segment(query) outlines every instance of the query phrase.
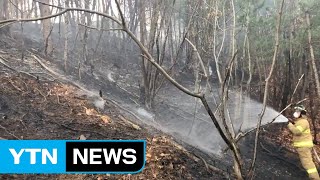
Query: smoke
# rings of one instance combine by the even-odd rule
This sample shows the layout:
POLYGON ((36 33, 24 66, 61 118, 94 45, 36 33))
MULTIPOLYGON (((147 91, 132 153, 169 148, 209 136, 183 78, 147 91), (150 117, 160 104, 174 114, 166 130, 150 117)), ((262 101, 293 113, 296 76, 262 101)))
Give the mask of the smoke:
POLYGON ((104 108, 106 101, 103 99, 99 97, 96 99, 95 99, 93 103, 96 108, 100 110, 104 110, 104 108))
MULTIPOLYGON (((176 137, 192 145, 209 153, 219 155, 226 145, 217 130, 212 121, 203 107, 201 102, 197 101, 197 105, 194 98, 184 94, 175 88, 171 87, 165 89, 164 92, 171 92, 159 96, 161 102, 166 102, 155 107, 156 122, 163 126, 154 126, 157 128, 176 137)), ((236 134, 239 132, 245 132, 256 127, 259 119, 259 115, 263 107, 262 103, 258 102, 243 94, 237 91, 230 91, 228 99, 227 108, 225 116, 227 121, 232 123, 236 134)), ((262 119, 262 125, 270 122, 275 118, 276 118, 275 122, 285 122, 289 120, 270 107, 266 107, 265 113, 262 119)), ((220 97, 217 90, 211 94, 206 95, 209 104, 215 113, 220 97)), ((222 124, 221 119, 219 119, 219 113, 216 113, 219 122, 222 124)))
POLYGON ((138 114, 151 120, 154 120, 154 116, 156 116, 154 114, 149 112, 146 110, 142 108, 138 108, 137 111, 138 114))

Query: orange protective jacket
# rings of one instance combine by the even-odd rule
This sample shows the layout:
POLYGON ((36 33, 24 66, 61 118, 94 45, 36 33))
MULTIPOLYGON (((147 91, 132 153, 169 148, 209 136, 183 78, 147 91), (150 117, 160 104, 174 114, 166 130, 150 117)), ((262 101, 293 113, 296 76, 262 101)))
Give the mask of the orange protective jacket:
POLYGON ((293 139, 292 139, 294 148, 295 147, 313 147, 312 134, 311 136, 310 126, 306 116, 305 115, 301 115, 303 116, 301 117, 296 120, 295 119, 295 124, 289 123, 288 126, 289 130, 291 131, 293 135, 293 139))

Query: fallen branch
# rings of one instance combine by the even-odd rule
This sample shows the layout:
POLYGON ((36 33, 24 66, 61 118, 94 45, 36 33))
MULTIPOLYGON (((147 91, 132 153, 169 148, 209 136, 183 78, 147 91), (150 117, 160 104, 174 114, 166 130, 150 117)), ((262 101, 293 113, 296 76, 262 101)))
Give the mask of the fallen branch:
POLYGON ((124 29, 120 28, 106 29, 101 28, 99 29, 95 27, 89 26, 84 24, 78 23, 78 25, 83 26, 89 29, 100 31, 121 31, 124 29))
POLYGON ((45 95, 37 88, 35 86, 35 88, 39 93, 42 97, 43 95, 44 101, 42 102, 45 102, 47 100, 45 95))
POLYGON ((55 76, 54 78, 52 75, 45 72, 28 72, 31 74, 42 74, 47 75, 52 77, 50 78, 53 78, 53 80, 49 80, 50 79, 48 77, 40 76, 46 78, 47 79, 50 81, 55 81, 55 76))
POLYGON ((90 92, 89 91, 78 84, 64 77, 60 74, 56 72, 47 66, 41 61, 39 57, 38 57, 33 53, 29 51, 27 52, 31 53, 35 60, 45 69, 52 74, 54 78, 59 79, 66 82, 71 84, 84 91, 90 94, 90 92), (54 77, 55 76, 57 77, 54 77))
POLYGON ((34 78, 37 79, 37 77, 30 74, 30 73, 22 71, 17 70, 6 64, 4 61, 8 62, 6 59, 1 56, 0 57, 0 63, 6 67, 7 68, 15 72, 24 74, 34 78))
POLYGON ((14 84, 14 83, 8 78, 9 83, 17 90, 21 92, 23 92, 20 88, 15 85, 14 84))
POLYGON ((139 103, 130 97, 129 99, 134 102, 138 107, 139 105, 139 103))
POLYGON ((23 114, 19 120, 24 127, 27 128, 27 127, 23 121, 23 118, 29 113, 24 113, 26 114, 23 114))
POLYGON ((139 98, 139 96, 131 92, 130 92, 122 87, 117 83, 115 83, 116 86, 120 88, 120 89, 133 96, 137 98, 139 98))
POLYGON ((45 120, 43 121, 47 122, 52 123, 60 126, 72 131, 79 132, 83 132, 97 134, 105 138, 109 138, 109 136, 103 134, 98 132, 88 130, 80 129, 76 129, 68 126, 64 124, 61 124, 57 122, 45 120))
POLYGON ((21 79, 21 77, 17 77, 25 86, 26 90, 30 89, 29 88, 27 84, 24 80, 21 79))
POLYGON ((1 125, 0 124, 0 128, 1 128, 7 133, 15 138, 19 140, 21 140, 21 139, 12 133, 7 130, 6 128, 1 125))
POLYGON ((214 166, 207 163, 205 159, 198 155, 194 153, 189 155, 190 156, 194 156, 193 158, 196 162, 199 161, 194 158, 196 158, 200 159, 204 164, 208 172, 210 170, 218 174, 222 175, 227 179, 229 179, 229 174, 221 169, 218 168, 214 166))
POLYGON ((123 116, 119 115, 118 117, 123 121, 131 126, 135 129, 137 130, 141 130, 141 128, 139 126, 132 122, 124 118, 123 116))
POLYGON ((58 94, 56 94, 58 104, 62 105, 66 105, 65 104, 60 102, 60 99, 58 94))

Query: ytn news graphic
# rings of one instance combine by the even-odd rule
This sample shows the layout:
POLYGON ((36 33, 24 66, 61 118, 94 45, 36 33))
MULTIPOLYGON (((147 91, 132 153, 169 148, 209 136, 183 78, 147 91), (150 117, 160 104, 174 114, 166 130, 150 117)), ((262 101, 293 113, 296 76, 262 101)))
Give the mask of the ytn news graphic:
POLYGON ((126 174, 140 173, 144 167, 146 154, 146 140, 87 140, 83 141, 63 140, 0 140, 0 174, 7 174, 11 173, 15 174, 26 173, 52 173, 56 174, 79 173, 91 173, 126 174))

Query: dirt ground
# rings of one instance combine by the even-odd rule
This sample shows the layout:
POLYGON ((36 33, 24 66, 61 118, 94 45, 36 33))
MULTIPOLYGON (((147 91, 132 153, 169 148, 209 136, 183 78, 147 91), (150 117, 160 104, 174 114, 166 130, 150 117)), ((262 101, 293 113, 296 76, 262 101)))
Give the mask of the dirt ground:
POLYGON ((6 139, 79 139, 81 135, 87 139, 147 139, 147 162, 145 168, 141 173, 134 175, 43 175, 39 176, 33 175, 1 175, 0 179, 74 179, 198 179, 223 178, 210 168, 206 169, 202 160, 196 158, 188 153, 180 146, 175 144, 170 137, 162 135, 150 135, 147 130, 137 125, 129 123, 111 103, 105 107, 107 114, 101 114, 93 108, 85 96, 79 96, 75 87, 57 82, 39 80, 22 75, 18 75, 6 72, 0 73, 0 137, 6 139))

